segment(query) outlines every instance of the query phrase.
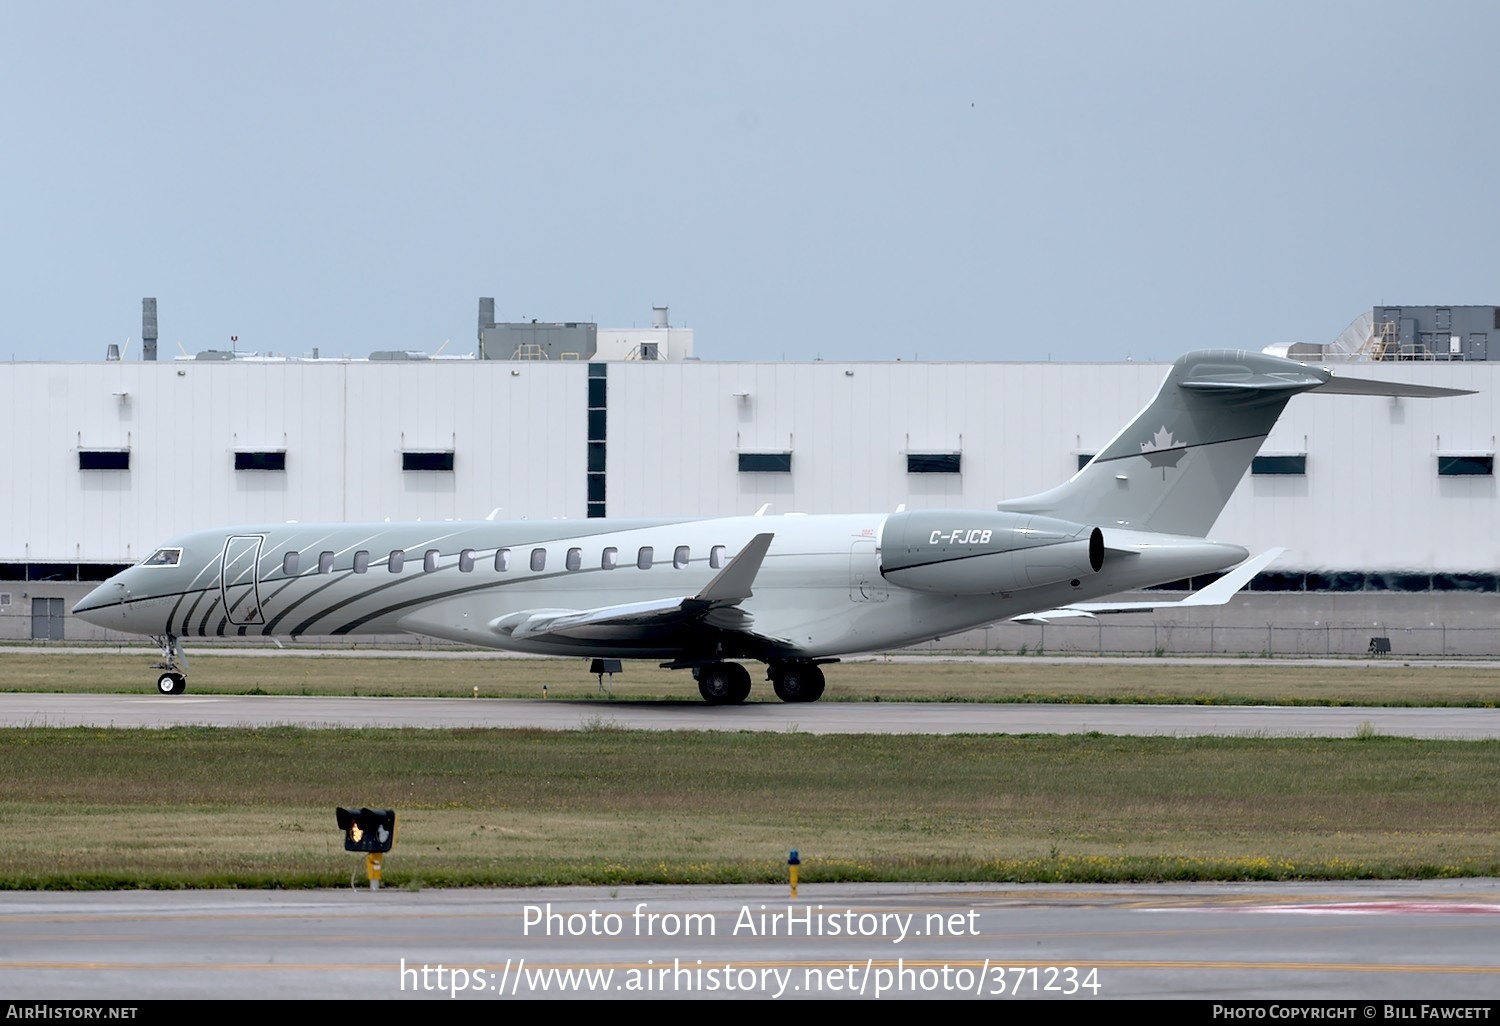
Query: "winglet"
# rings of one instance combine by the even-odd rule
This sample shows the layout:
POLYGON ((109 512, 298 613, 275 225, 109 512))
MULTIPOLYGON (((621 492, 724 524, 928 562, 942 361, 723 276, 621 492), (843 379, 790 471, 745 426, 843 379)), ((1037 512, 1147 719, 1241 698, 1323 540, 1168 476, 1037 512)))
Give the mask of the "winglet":
POLYGON ((767 532, 756 535, 694 598, 700 601, 719 603, 734 603, 750 598, 752 594, 751 587, 775 534, 767 532))

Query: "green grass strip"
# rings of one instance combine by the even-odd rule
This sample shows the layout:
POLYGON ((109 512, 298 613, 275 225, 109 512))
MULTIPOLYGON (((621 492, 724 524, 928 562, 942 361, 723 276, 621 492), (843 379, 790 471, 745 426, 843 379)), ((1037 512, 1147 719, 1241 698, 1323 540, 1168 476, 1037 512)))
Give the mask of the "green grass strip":
POLYGON ((0 888, 324 887, 363 884, 363 857, 344 851, 334 817, 335 806, 391 806, 398 811, 397 845, 385 864, 390 886, 784 882, 788 850, 800 850, 802 881, 1101 881, 1407 878, 1500 875, 1500 742, 1425 741, 1371 735, 1340 739, 832 735, 696 732, 636 732, 600 727, 575 731, 220 729, 123 730, 30 728, 0 729, 0 888))

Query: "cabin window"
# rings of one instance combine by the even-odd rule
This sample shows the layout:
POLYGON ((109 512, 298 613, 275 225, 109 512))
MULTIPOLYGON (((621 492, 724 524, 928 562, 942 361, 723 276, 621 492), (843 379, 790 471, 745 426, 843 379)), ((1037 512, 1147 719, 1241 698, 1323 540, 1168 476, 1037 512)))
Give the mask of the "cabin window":
POLYGON ((295 551, 289 551, 284 554, 282 565, 282 571, 285 576, 293 576, 297 575, 299 568, 299 553, 295 551))
POLYGON ((547 552, 546 548, 536 548, 532 550, 530 557, 530 567, 532 571, 540 572, 545 569, 547 552))
POLYGON ((677 546, 674 551, 673 563, 674 568, 679 569, 686 568, 689 564, 690 560, 689 556, 690 550, 688 546, 677 546))
POLYGON ((438 549, 429 549, 424 553, 423 568, 424 572, 429 573, 435 572, 438 568, 438 564, 440 553, 438 549))
POLYGON ((467 548, 460 551, 458 566, 461 573, 468 573, 473 571, 475 566, 475 553, 473 549, 467 548))
POLYGON ((618 564, 618 549, 612 546, 604 548, 601 558, 601 567, 607 570, 611 570, 616 568, 618 564))
POLYGON ((725 564, 726 547, 722 545, 715 545, 710 549, 709 564, 712 569, 722 569, 725 564))
POLYGON ((570 571, 575 571, 581 568, 581 548, 570 548, 567 552, 565 560, 566 569, 570 571))
POLYGON ((318 565, 318 573, 325 574, 332 572, 335 555, 332 551, 324 551, 320 553, 318 565))
POLYGON ((363 574, 367 572, 370 559, 370 553, 366 550, 360 550, 355 553, 353 564, 353 569, 356 574, 363 574))
POLYGON ((404 566, 405 550, 392 550, 389 555, 388 560, 388 566, 389 572, 393 574, 400 573, 404 566))
POLYGON ((494 559, 494 567, 497 572, 504 572, 508 571, 510 563, 510 549, 506 548, 501 548, 496 551, 494 559))
POLYGON ((639 569, 650 569, 652 565, 654 551, 652 546, 643 546, 639 549, 636 564, 639 569))

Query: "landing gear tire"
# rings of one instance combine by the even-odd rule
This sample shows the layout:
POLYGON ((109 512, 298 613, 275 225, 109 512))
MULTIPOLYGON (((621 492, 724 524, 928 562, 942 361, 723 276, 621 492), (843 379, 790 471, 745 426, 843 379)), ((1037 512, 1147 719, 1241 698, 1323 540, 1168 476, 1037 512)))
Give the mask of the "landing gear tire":
POLYGON ((817 701, 823 694, 825 687, 825 678, 820 668, 816 664, 784 666, 772 674, 773 689, 778 698, 784 702, 795 703, 817 701))
POLYGON ((160 645, 162 661, 154 664, 152 668, 163 671, 157 679, 157 688, 159 693, 165 695, 181 695, 186 689, 186 676, 183 671, 187 666, 187 660, 176 635, 167 634, 151 638, 160 645))
POLYGON ((740 704, 746 700, 751 690, 751 679, 748 671, 742 664, 725 662, 702 667, 698 672, 698 682, 700 694, 709 705, 740 704))
POLYGON ((752 681, 748 669, 742 665, 737 663, 726 664, 734 678, 734 689, 730 704, 743 704, 748 698, 752 688, 752 681))

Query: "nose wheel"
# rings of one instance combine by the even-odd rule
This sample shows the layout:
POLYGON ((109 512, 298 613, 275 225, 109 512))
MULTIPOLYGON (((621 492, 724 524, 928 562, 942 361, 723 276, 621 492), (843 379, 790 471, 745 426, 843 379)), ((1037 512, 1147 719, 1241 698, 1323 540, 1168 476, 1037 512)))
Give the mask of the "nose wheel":
POLYGON ((174 635, 154 636, 162 651, 162 662, 154 664, 154 668, 163 671, 157 679, 157 692, 164 695, 181 695, 186 689, 186 657, 181 648, 178 638, 174 635))

